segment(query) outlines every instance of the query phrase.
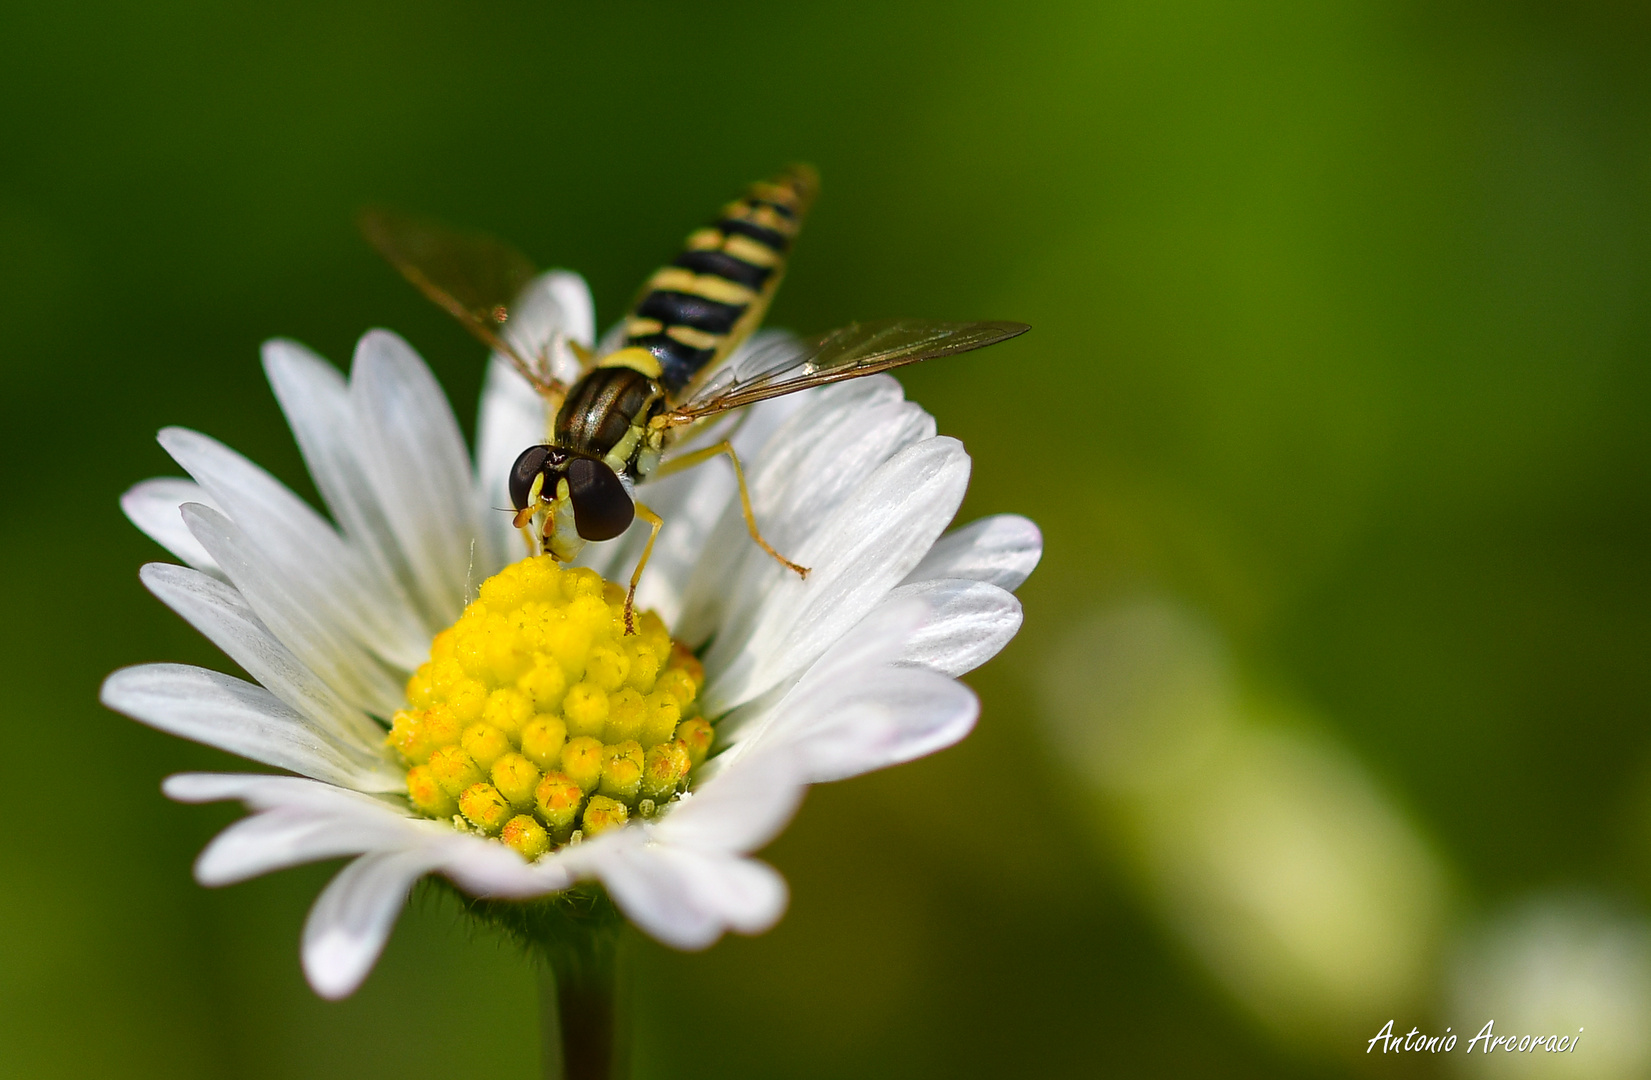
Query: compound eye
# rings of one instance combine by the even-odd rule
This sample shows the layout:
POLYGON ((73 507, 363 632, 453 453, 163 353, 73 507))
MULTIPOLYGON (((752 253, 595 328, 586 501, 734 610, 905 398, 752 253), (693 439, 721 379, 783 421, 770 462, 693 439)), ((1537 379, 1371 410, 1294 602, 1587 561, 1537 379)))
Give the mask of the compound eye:
POLYGON ((512 467, 509 479, 509 493, 515 509, 519 511, 527 508, 535 479, 543 470, 550 454, 550 447, 545 445, 535 445, 528 448, 521 453, 512 467))
POLYGON ((606 540, 619 536, 629 527, 635 516, 634 503, 619 478, 611 468, 604 463, 590 458, 577 458, 568 465, 567 475, 576 528, 580 537, 590 541, 606 540))

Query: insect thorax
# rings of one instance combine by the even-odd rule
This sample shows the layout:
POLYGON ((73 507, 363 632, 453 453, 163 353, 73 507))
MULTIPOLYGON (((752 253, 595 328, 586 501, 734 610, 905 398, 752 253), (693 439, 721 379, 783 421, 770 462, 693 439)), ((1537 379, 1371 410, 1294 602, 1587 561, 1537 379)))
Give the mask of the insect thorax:
POLYGON ((664 408, 665 394, 659 382, 645 373, 626 366, 599 367, 581 378, 571 389, 556 418, 554 432, 556 445, 576 453, 607 460, 609 464, 637 479, 648 470, 636 468, 643 451, 648 420, 664 408))

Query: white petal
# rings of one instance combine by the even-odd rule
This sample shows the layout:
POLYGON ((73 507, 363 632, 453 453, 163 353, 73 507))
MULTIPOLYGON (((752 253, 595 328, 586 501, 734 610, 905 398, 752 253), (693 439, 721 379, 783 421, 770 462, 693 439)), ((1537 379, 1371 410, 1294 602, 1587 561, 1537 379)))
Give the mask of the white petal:
POLYGON ((694 871, 688 881, 700 903, 717 911, 731 930, 747 935, 761 934, 771 928, 783 914, 788 902, 788 890, 784 878, 766 863, 754 859, 713 856, 684 851, 679 856, 685 864, 691 862, 694 871))
POLYGON ((747 755, 782 752, 793 756, 808 783, 836 780, 924 756, 958 741, 970 731, 978 714, 978 701, 968 688, 928 669, 901 664, 903 653, 924 622, 925 604, 910 596, 883 604, 824 655, 787 694, 772 704, 758 703, 724 720, 720 726, 736 743, 712 762, 722 773, 745 768, 747 755))
POLYGON ((490 525, 495 549, 505 561, 525 556, 525 546, 512 523, 509 475, 516 458, 528 447, 545 441, 547 434, 545 401, 507 362, 494 357, 489 364, 481 398, 476 457, 477 485, 482 501, 479 511, 490 525))
MULTIPOLYGON (((898 383, 883 375, 820 389, 766 441, 748 469, 754 516, 765 537, 778 551, 798 562, 805 546, 824 521, 863 486, 873 471, 902 449, 934 434, 933 419, 916 406, 903 401, 898 383)), ((715 632, 724 635, 748 622, 785 570, 750 541, 738 500, 730 500, 707 542, 688 585, 676 633, 695 646, 715 632)))
POLYGON ((796 765, 787 754, 755 752, 744 756, 736 766, 724 769, 683 798, 650 831, 661 842, 703 850, 745 853, 761 848, 782 830, 800 804, 805 788, 796 765))
POLYGON ((182 512, 191 531, 219 564, 259 619, 293 654, 352 705, 385 718, 391 715, 404 704, 401 685, 368 651, 339 626, 319 614, 307 603, 308 593, 275 566, 267 562, 236 525, 218 513, 197 504, 188 504, 182 512))
POLYGON ((290 594, 317 619, 380 652, 394 651, 399 641, 384 631, 389 619, 364 617, 382 609, 382 594, 370 588, 359 558, 330 524, 271 475, 217 441, 188 429, 167 427, 160 433, 159 442, 202 486, 268 564, 279 572, 290 594))
POLYGON ((553 295, 561 309, 565 321, 564 330, 571 339, 589 348, 594 346, 595 336, 595 312, 590 290, 581 275, 570 271, 558 270, 549 272, 541 277, 547 291, 553 295))
POLYGON ((218 834, 195 861, 195 880, 210 888, 227 885, 277 870, 320 860, 406 845, 417 826, 389 811, 318 812, 289 808, 268 811, 241 819, 218 834))
POLYGON ((453 413, 429 368, 402 339, 384 330, 366 334, 357 346, 350 384, 351 401, 359 425, 362 460, 416 586, 429 622, 445 625, 455 620, 481 578, 474 576, 474 567, 494 565, 493 538, 475 517, 479 498, 475 492, 468 455, 453 413))
POLYGON ((180 508, 183 503, 193 502, 216 507, 212 500, 198 484, 188 480, 169 478, 156 478, 136 484, 121 497, 121 505, 129 520, 148 536, 184 562, 198 570, 216 575, 222 575, 215 562, 189 531, 182 518, 180 508))
POLYGON ((338 874, 317 899, 304 928, 302 950, 304 968, 312 988, 323 997, 337 1000, 353 992, 362 982, 381 953, 400 910, 415 881, 431 869, 437 856, 429 849, 418 849, 371 853, 358 858, 338 874))
POLYGON ((409 671, 425 659, 432 632, 419 614, 403 581, 410 577, 375 490, 360 460, 358 428, 343 375, 332 365, 296 343, 274 339, 263 346, 264 368, 318 489, 360 561, 365 595, 351 601, 359 605, 364 639, 390 661, 409 671))
MULTIPOLYGON (((335 842, 348 848, 343 853, 416 845, 429 851, 431 868, 440 870, 472 895, 528 898, 566 889, 579 879, 596 876, 590 855, 600 856, 607 844, 621 839, 618 832, 551 854, 530 865, 511 849, 411 814, 391 801, 300 778, 252 774, 191 774, 169 776, 163 785, 164 792, 176 801, 196 803, 237 799, 256 811, 266 811, 285 820, 302 818, 333 821, 344 837, 335 842)), ((264 857, 254 849, 238 859, 282 858, 284 851, 278 847, 264 857)), ((315 837, 313 851, 335 841, 325 837, 315 837)))
POLYGON ((637 844, 613 850, 602 869, 601 878, 607 892, 628 918, 647 934, 664 943, 683 949, 695 950, 707 947, 720 937, 722 929, 715 917, 692 902, 676 868, 669 860, 648 857, 637 844))
POLYGON ((923 757, 958 742, 971 731, 979 714, 978 698, 965 686, 923 669, 892 669, 866 682, 858 691, 839 700, 831 713, 800 719, 798 724, 775 729, 775 736, 807 762, 807 779, 816 783, 842 779, 923 757))
POLYGON ((147 564, 140 572, 140 580, 162 601, 187 620, 267 689, 308 719, 316 730, 333 734, 372 755, 383 742, 385 731, 360 711, 346 703, 271 634, 234 588, 203 573, 169 564, 147 564))
MULTIPOLYGON (((797 716, 807 711, 809 697, 817 687, 834 700, 842 688, 862 682, 868 673, 879 672, 893 665, 931 613, 923 598, 909 595, 897 601, 884 601, 848 633, 830 647, 807 671, 723 716, 717 727, 717 742, 727 748, 707 761, 698 771, 702 780, 719 775, 765 741, 769 727, 794 723, 797 716)), ((802 772, 800 764, 793 760, 793 766, 802 772)))
POLYGON ((305 719, 265 689, 215 672, 177 664, 151 664, 121 669, 108 676, 99 697, 105 705, 159 729, 280 768, 360 790, 391 791, 405 784, 399 771, 381 759, 376 760, 313 729, 305 719))
POLYGON ((885 598, 849 633, 839 638, 802 677, 805 682, 827 687, 836 687, 853 681, 864 671, 893 664, 902 654, 906 642, 916 635, 932 614, 927 601, 922 596, 909 594, 898 600, 885 598))
POLYGON ((800 561, 814 569, 806 581, 769 575, 768 594, 746 627, 724 627, 705 658, 708 677, 704 709, 715 715, 753 698, 807 666, 867 614, 878 601, 917 564, 957 509, 967 485, 970 462, 957 440, 939 436, 906 448, 879 467, 838 511, 822 523, 797 553, 800 561))
POLYGON ((854 496, 872 470, 907 447, 935 437, 935 421, 917 405, 904 400, 898 383, 885 375, 824 388, 768 441, 750 473, 754 509, 759 515, 765 535, 779 548, 798 546, 810 536, 820 519, 854 496))
POLYGON ((985 582, 1012 592, 1026 579, 1042 558, 1042 536, 1036 525, 1021 515, 1000 514, 978 520, 943 535, 908 577, 906 583, 943 578, 967 578, 985 582))
POLYGON ((454 833, 443 845, 443 857, 438 869, 462 888, 474 896, 525 899, 563 890, 590 874, 580 872, 577 860, 569 856, 595 845, 589 843, 551 853, 530 864, 526 862, 513 850, 495 841, 485 840, 466 834, 454 833))
POLYGON ((590 348, 594 334, 594 311, 589 291, 582 277, 569 271, 549 271, 531 280, 511 306, 510 318, 503 328, 503 336, 519 354, 533 362, 543 357, 550 361, 552 377, 571 385, 580 374, 577 358, 568 350, 558 347, 558 336, 590 348))
POLYGON ((758 934, 775 923, 786 907, 787 893, 784 881, 773 869, 755 860, 658 844, 639 844, 616 848, 602 866, 601 879, 622 911, 644 931, 664 943, 686 951, 707 948, 727 929, 758 934))
POLYGON ((256 773, 180 773, 163 780, 162 789, 168 798, 185 803, 204 803, 237 799, 253 810, 298 808, 347 815, 359 812, 388 812, 412 819, 407 812, 396 809, 383 799, 329 783, 304 778, 256 773))
MULTIPOLYGON (((665 522, 637 592, 638 607, 657 611, 668 625, 675 626, 680 617, 688 583, 705 552, 708 541, 729 505, 738 516, 737 488, 731 463, 722 458, 716 458, 679 473, 644 484, 637 493, 665 522)), ((750 461, 784 421, 807 402, 807 393, 761 403, 744 411, 729 425, 720 425, 671 450, 666 460, 727 438, 744 461, 750 461)), ((588 558, 580 560, 611 579, 623 580, 640 556, 647 532, 645 523, 637 523, 620 542, 590 545, 588 558)), ((748 546, 741 517, 741 532, 735 543, 748 546)))
POLYGON ((893 590, 883 603, 899 603, 910 597, 921 598, 928 606, 931 615, 904 643, 897 662, 919 665, 954 678, 976 668, 997 654, 1014 636, 1022 624, 1022 607, 1013 594, 984 581, 961 579, 940 579, 911 582, 893 590))

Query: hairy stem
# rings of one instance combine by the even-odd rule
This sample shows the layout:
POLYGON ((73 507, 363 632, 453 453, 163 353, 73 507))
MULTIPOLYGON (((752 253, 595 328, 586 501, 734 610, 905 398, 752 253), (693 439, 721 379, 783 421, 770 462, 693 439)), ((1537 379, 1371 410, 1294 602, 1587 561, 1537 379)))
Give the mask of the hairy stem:
POLYGON ((629 1070, 618 1013, 618 955, 623 918, 600 887, 583 887, 536 901, 477 900, 437 877, 432 883, 456 896, 473 917, 499 930, 522 946, 540 967, 542 1069, 545 1080, 625 1080, 629 1070))

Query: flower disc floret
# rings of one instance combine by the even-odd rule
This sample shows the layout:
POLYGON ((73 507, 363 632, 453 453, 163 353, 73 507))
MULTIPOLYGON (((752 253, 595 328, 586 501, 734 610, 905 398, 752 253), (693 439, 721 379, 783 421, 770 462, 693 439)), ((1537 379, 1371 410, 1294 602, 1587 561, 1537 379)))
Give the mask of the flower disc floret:
POLYGON ((407 683, 408 708, 396 713, 387 742, 406 760, 408 800, 422 814, 497 838, 530 859, 569 842, 623 824, 635 813, 647 817, 684 790, 710 743, 711 726, 695 714, 704 673, 693 654, 670 639, 662 621, 651 611, 639 615, 634 634, 625 632, 624 590, 586 569, 563 569, 546 555, 518 562, 486 581, 455 624, 435 637, 430 658, 407 683))

